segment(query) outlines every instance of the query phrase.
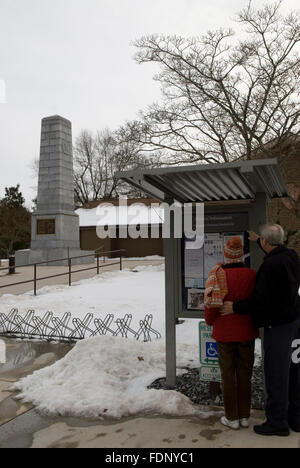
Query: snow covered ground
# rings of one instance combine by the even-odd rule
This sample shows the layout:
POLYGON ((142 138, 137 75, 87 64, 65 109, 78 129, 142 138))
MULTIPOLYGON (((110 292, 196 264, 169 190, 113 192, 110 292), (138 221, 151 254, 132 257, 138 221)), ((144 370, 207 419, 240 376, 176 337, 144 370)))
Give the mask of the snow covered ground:
MULTIPOLYGON (((79 342, 70 353, 58 362, 27 377, 16 383, 13 388, 20 391, 19 398, 29 402, 33 402, 40 411, 53 415, 57 414, 90 417, 94 418, 105 417, 118 417, 149 413, 181 416, 186 415, 199 414, 203 409, 193 405, 187 397, 175 391, 148 390, 147 386, 156 379, 165 376, 165 318, 164 307, 165 303, 164 266, 160 266, 140 266, 130 270, 103 273, 99 276, 92 279, 80 281, 72 286, 53 286, 43 288, 35 298, 32 292, 19 296, 5 295, 0 298, 0 311, 7 314, 11 308, 18 308, 20 313, 24 313, 29 309, 34 309, 39 316, 50 310, 57 316, 61 316, 66 312, 71 311, 73 317, 83 318, 87 312, 93 313, 95 318, 99 317, 103 318, 109 313, 114 314, 115 318, 121 318, 127 313, 133 316, 131 327, 137 331, 139 322, 147 314, 153 314, 153 328, 161 333, 163 338, 146 344, 131 338, 125 339, 120 337, 104 336, 95 337, 79 342)), ((187 320, 177 327, 177 361, 178 373, 182 373, 187 367, 199 367, 198 320, 187 320)))
MULTIPOLYGON (((133 340, 113 337, 95 337, 78 343, 73 350, 62 359, 50 367, 41 370, 15 384, 13 388, 21 391, 18 397, 23 400, 34 403, 38 409, 44 413, 52 415, 69 415, 92 418, 107 417, 118 418, 140 414, 195 415, 204 412, 198 407, 193 405, 187 397, 175 391, 153 390, 147 390, 147 386, 154 380, 165 375, 165 348, 162 341, 144 343, 133 340)), ((179 350, 182 362, 190 360, 190 347, 180 345, 179 350)))
MULTIPOLYGON (((72 316, 83 319, 88 312, 94 314, 94 318, 103 318, 108 314, 113 314, 117 318, 123 318, 127 313, 133 316, 131 327, 137 331, 139 327, 139 321, 149 314, 153 314, 153 328, 164 336, 165 330, 165 292, 164 265, 157 266, 136 266, 133 270, 127 269, 120 271, 106 272, 91 279, 84 280, 74 283, 71 287, 63 285, 55 286, 49 286, 39 289, 37 297, 32 291, 18 296, 7 294, 0 297, 0 312, 8 314, 12 308, 17 308, 21 314, 33 309, 37 315, 42 316, 48 311, 52 311, 55 316, 62 316, 66 312, 71 312, 72 316)), ((180 342, 185 343, 193 342, 197 346, 197 321, 191 319, 178 327, 178 338, 180 342)))

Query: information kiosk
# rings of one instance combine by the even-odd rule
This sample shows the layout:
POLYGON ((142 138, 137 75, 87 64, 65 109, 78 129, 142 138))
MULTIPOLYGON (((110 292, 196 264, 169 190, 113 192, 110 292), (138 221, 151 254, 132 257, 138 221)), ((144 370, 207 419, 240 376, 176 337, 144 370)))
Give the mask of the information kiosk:
POLYGON ((206 279, 211 267, 223 259, 223 246, 227 239, 233 235, 240 235, 244 243, 246 264, 257 270, 263 258, 263 254, 256 243, 249 244, 247 230, 258 231, 260 226, 267 221, 267 204, 270 199, 289 196, 275 158, 219 164, 205 164, 119 172, 115 176, 138 188, 157 200, 171 205, 175 202, 186 204, 204 203, 204 244, 195 240, 194 244, 183 236, 179 239, 175 235, 174 211, 170 211, 170 236, 165 239, 165 275, 166 339, 166 360, 167 386, 174 389, 176 381, 176 324, 180 318, 194 318, 199 319, 203 317, 203 292, 206 279))

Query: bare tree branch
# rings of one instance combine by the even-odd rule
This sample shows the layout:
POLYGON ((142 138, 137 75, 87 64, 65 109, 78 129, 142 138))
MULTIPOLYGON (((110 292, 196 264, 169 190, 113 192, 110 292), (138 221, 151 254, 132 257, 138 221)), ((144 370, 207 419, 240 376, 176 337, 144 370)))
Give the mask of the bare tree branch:
POLYGON ((300 89, 300 59, 295 47, 300 43, 300 28, 299 13, 293 12, 285 16, 281 14, 281 0, 255 9, 249 1, 248 6, 237 14, 236 22, 242 26, 246 32, 246 38, 240 39, 235 37, 233 29, 221 29, 214 31, 209 31, 206 35, 187 39, 179 36, 162 36, 154 35, 143 37, 135 41, 137 52, 135 58, 138 63, 156 62, 160 68, 154 79, 160 82, 163 95, 163 102, 151 106, 141 114, 141 129, 138 141, 143 144, 146 151, 150 148, 163 150, 163 163, 228 161, 240 157, 251 159, 253 151, 259 148, 266 153, 265 144, 275 138, 282 140, 290 133, 299 133, 300 89))

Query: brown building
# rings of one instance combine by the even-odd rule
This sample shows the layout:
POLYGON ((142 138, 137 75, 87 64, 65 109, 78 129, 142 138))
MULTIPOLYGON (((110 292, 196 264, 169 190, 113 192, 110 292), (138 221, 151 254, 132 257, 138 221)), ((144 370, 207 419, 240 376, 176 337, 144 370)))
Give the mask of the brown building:
POLYGON ((80 219, 80 241, 81 249, 88 250, 98 250, 101 252, 105 252, 123 249, 127 252, 123 253, 125 257, 141 257, 158 255, 164 257, 164 242, 162 236, 162 226, 163 220, 162 213, 158 206, 160 202, 149 198, 127 199, 128 214, 127 218, 119 207, 119 199, 113 200, 105 200, 90 202, 76 211, 80 219), (124 232, 130 232, 131 229, 143 232, 144 238, 140 237, 134 238, 130 237, 130 235, 124 236, 124 232), (104 231, 110 231, 110 236, 103 239, 99 238, 97 231, 97 227, 104 231), (152 233, 149 221, 147 220, 151 220, 152 228, 152 233), (155 229, 156 238, 152 236, 155 229))
MULTIPOLYGON (((278 164, 290 194, 290 198, 274 199, 269 203, 268 210, 268 221, 280 224, 284 229, 286 233, 288 246, 295 249, 300 256, 300 137, 296 136, 291 136, 289 140, 280 145, 276 143, 270 143, 268 150, 273 158, 277 158, 278 164)), ((266 157, 260 154, 255 154, 252 159, 260 159, 266 157)))

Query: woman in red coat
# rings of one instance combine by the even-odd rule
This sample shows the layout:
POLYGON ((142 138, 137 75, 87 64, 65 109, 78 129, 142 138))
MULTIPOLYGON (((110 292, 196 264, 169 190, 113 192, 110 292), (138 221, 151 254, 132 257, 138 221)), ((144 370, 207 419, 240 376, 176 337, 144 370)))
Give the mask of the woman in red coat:
MULTIPOLYGON (((223 316, 219 313, 220 307, 205 307, 205 319, 207 324, 213 326, 212 337, 217 341, 220 367, 222 379, 222 388, 225 411, 225 416, 221 418, 221 423, 235 430, 241 427, 249 427, 249 420, 251 405, 251 382, 254 360, 255 339, 259 336, 258 330, 253 327, 251 316, 234 314, 223 316)), ((224 247, 225 264, 221 268, 226 286, 226 292, 222 302, 229 301, 233 302, 245 299, 251 295, 254 289, 256 273, 245 265, 243 261, 244 252, 242 242, 239 237, 230 238, 224 247)))

